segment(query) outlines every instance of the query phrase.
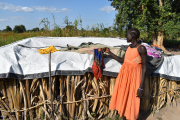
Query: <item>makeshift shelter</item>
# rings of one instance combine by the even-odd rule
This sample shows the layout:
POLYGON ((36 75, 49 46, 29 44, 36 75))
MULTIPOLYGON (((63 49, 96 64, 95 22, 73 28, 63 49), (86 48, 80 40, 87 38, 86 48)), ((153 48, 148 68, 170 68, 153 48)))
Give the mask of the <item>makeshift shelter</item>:
MULTIPOLYGON (((100 119, 106 117, 111 118, 118 113, 108 109, 111 96, 117 76, 122 64, 111 58, 104 58, 105 68, 103 71, 103 77, 97 81, 92 73, 93 54, 85 54, 92 52, 87 49, 84 49, 85 53, 81 54, 82 51, 75 51, 77 50, 68 51, 64 48, 70 45, 77 47, 83 43, 91 42, 95 44, 102 44, 113 48, 122 45, 128 45, 125 38, 107 38, 85 37, 35 37, 33 38, 29 38, 4 46, 0 47, 0 90, 1 94, 0 99, 0 110, 2 113, 3 118, 18 119, 16 120, 25 119, 32 119, 36 118, 47 119, 51 119, 50 112, 53 108, 54 117, 61 119, 85 119, 89 117, 92 119, 100 119), (60 50, 51 54, 51 71, 49 74, 49 54, 40 54, 37 50, 51 46, 51 45, 60 50), (51 88, 49 84, 49 79, 51 82, 51 88), (52 102, 50 99, 52 94, 52 102)), ((150 109, 154 111, 160 109, 164 104, 171 105, 176 105, 176 95, 179 95, 180 83, 180 76, 179 72, 180 66, 180 56, 169 56, 164 58, 164 60, 160 67, 146 78, 144 94, 141 100, 141 110, 146 111, 150 109)))

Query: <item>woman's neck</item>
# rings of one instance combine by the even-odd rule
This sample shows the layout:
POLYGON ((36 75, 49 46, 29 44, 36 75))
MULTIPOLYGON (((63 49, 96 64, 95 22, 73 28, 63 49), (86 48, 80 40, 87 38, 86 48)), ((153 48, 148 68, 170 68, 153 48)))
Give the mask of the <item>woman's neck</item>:
POLYGON ((130 43, 132 43, 131 46, 132 47, 136 47, 136 46, 138 43, 137 39, 135 40, 134 40, 130 43))

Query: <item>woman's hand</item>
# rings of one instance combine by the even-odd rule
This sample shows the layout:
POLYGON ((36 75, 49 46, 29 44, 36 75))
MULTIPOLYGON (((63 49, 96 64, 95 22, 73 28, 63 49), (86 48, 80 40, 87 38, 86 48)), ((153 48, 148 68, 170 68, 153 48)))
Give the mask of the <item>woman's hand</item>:
POLYGON ((109 53, 110 51, 111 50, 107 47, 104 47, 103 50, 104 52, 109 53))
POLYGON ((137 97, 141 97, 143 94, 143 90, 139 89, 137 91, 137 97))

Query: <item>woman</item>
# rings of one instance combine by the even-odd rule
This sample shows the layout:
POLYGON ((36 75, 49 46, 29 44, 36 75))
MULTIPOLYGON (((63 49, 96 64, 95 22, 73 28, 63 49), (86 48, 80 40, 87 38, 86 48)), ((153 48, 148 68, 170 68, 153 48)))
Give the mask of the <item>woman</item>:
POLYGON ((135 28, 133 28, 127 31, 127 42, 131 42, 131 43, 126 52, 124 57, 122 58, 115 55, 106 47, 104 50, 105 52, 110 54, 114 59, 124 64, 121 67, 120 71, 116 80, 115 86, 113 91, 111 100, 109 108, 111 110, 116 109, 120 115, 123 119, 124 120, 128 119, 129 120, 137 120, 139 116, 140 98, 138 97, 142 96, 144 88, 145 77, 146 73, 147 59, 147 52, 145 47, 139 44, 137 39, 139 38, 140 34, 139 30, 135 28))

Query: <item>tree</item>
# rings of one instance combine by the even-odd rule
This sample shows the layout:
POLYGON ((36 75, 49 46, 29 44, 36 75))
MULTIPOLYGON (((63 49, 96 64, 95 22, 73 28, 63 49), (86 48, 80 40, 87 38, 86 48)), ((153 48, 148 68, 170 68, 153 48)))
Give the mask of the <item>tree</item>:
POLYGON ((6 31, 7 32, 12 31, 12 28, 10 26, 6 26, 5 32, 6 31))
POLYGON ((44 31, 44 28, 41 28, 40 31, 44 31))
POLYGON ((18 33, 22 33, 26 31, 26 29, 24 25, 15 25, 15 26, 13 30, 13 31, 18 33))
POLYGON ((37 27, 35 28, 34 28, 30 31, 35 31, 33 32, 39 31, 39 28, 37 27))
POLYGON ((75 30, 77 30, 77 25, 78 27, 79 22, 76 18, 73 24, 75 30))
POLYGON ((19 25, 19 26, 22 30, 24 33, 26 30, 26 29, 24 25, 19 25))
POLYGON ((180 28, 180 0, 110 0, 108 1, 112 1, 111 6, 112 6, 119 12, 116 14, 115 25, 117 29, 122 30, 124 29, 127 30, 130 28, 135 27, 148 33, 149 39, 150 37, 153 43, 153 44, 157 44, 158 46, 164 50, 166 49, 163 46, 163 41, 164 35, 172 37, 178 35, 180 28))

